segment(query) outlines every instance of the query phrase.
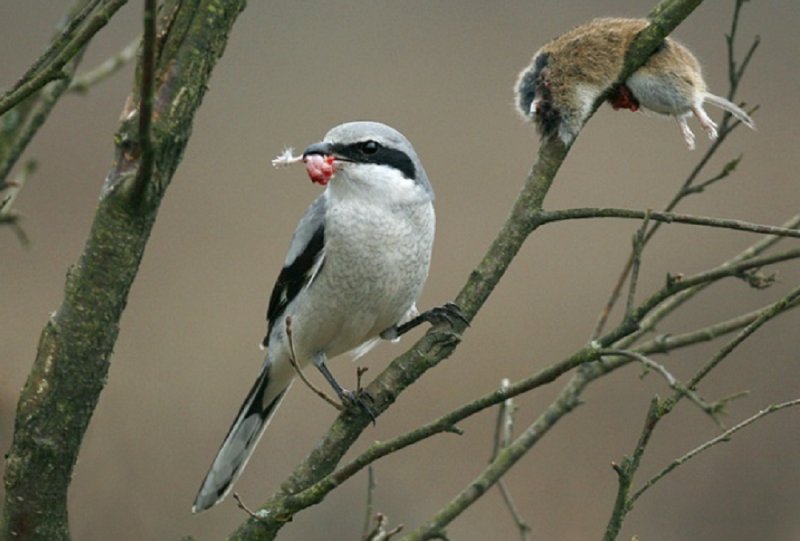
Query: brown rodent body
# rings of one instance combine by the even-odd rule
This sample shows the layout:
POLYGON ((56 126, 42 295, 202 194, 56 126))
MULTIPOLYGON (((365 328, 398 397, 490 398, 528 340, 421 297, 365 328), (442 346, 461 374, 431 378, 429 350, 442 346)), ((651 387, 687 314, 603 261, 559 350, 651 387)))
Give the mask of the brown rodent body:
MULTIPOLYGON (((516 88, 518 106, 523 115, 533 120, 542 136, 558 135, 566 145, 571 143, 588 116, 596 99, 614 84, 622 68, 625 54, 633 40, 649 23, 645 19, 601 18, 579 26, 545 44, 536 53, 531 64, 520 74, 516 88)), ((753 129, 753 120, 740 108, 726 99, 708 92, 699 62, 689 49, 672 38, 666 38, 645 64, 622 84, 612 89, 609 100, 614 107, 637 110, 640 106, 655 112, 675 117, 689 147, 694 148, 694 136, 687 122, 694 115, 710 138, 716 138, 716 125, 702 107, 707 102, 730 112, 753 129)))

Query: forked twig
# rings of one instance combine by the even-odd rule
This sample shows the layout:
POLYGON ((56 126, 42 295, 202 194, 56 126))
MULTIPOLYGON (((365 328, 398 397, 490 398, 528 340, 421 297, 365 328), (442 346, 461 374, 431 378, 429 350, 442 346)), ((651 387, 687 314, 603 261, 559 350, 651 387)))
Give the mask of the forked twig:
POLYGON ((379 512, 375 516, 376 526, 363 537, 363 541, 388 541, 403 529, 404 525, 401 524, 390 530, 386 529, 388 521, 388 517, 384 514, 379 512))
POLYGON ((796 406, 800 406, 800 398, 785 402, 771 405, 748 418, 682 456, 676 459, 666 467, 651 478, 631 496, 629 501, 632 503, 638 499, 642 494, 670 472, 709 448, 720 443, 729 441, 731 436, 735 433, 765 416, 780 410, 796 406))
POLYGON ((246 506, 237 492, 234 492, 232 495, 233 499, 236 501, 238 508, 244 511, 252 518, 260 522, 264 522, 264 518, 257 513, 252 511, 248 506, 246 506))
POLYGON ((720 404, 708 402, 698 395, 696 391, 681 382, 671 374, 666 367, 642 354, 634 351, 609 349, 602 352, 611 355, 627 357, 641 363, 645 368, 654 370, 660 374, 666 381, 669 387, 681 395, 686 397, 708 415, 721 427, 722 426, 718 417, 720 410, 720 404))
MULTIPOLYGON (((501 450, 511 443, 513 435, 514 414, 516 407, 512 398, 508 398, 498 405, 498 413, 495 430, 493 450, 490 462, 494 461, 501 450)), ((509 511, 520 533, 522 541, 530 541, 531 528, 527 523, 518 508, 505 481, 501 478, 497 483, 498 488, 509 511)), ((510 388, 510 382, 505 377, 501 382, 500 390, 505 392, 510 388)))

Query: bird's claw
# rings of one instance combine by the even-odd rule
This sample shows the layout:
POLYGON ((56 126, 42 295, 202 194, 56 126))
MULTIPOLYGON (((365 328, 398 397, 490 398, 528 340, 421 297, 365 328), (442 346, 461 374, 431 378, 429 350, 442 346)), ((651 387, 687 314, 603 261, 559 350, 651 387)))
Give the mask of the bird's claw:
POLYGON ((455 327, 457 322, 461 322, 464 326, 469 327, 469 321, 459 306, 456 303, 448 302, 443 305, 438 307, 434 307, 425 313, 425 318, 433 325, 445 323, 451 327, 455 327))
POLYGON ((362 389, 357 391, 353 391, 344 389, 339 397, 346 408, 357 407, 369 416, 374 426, 376 423, 376 415, 370 403, 373 401, 372 396, 366 391, 362 389))

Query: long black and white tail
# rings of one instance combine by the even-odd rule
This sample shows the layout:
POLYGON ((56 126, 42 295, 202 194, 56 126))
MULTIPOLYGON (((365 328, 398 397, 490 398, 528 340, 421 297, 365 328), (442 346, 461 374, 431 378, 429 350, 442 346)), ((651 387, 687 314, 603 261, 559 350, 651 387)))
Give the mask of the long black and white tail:
POLYGON ((192 509, 192 513, 198 513, 213 506, 224 499, 241 473, 273 415, 292 382, 278 383, 282 388, 275 390, 276 381, 270 378, 271 365, 267 360, 258 378, 248 394, 236 418, 216 455, 195 499, 192 509))

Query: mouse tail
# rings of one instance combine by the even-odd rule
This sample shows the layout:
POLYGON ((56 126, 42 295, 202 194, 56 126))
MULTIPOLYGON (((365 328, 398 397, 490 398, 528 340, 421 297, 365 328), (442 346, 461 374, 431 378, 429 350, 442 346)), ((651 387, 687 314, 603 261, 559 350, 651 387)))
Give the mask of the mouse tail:
POLYGON ((756 129, 755 123, 749 115, 741 108, 727 99, 707 92, 704 96, 704 101, 724 110, 730 113, 750 128, 754 130, 756 129))

